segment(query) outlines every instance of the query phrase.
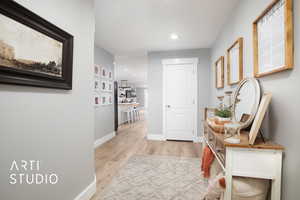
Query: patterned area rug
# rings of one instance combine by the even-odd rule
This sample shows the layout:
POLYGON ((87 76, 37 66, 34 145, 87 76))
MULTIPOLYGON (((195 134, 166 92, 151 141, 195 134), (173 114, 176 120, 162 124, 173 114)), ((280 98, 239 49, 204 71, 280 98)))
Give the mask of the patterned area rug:
POLYGON ((101 199, 106 200, 201 200, 206 189, 207 184, 200 174, 200 160, 197 158, 186 158, 163 156, 135 156, 130 159, 126 165, 114 179, 110 185, 105 190, 101 199))

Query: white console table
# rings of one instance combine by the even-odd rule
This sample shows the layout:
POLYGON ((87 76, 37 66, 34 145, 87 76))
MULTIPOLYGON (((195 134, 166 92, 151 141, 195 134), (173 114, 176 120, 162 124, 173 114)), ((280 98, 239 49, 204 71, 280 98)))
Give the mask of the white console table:
POLYGON ((204 132, 203 147, 208 146, 210 147, 219 163, 225 172, 226 182, 225 200, 231 200, 232 192, 232 177, 234 176, 267 179, 272 180, 271 193, 271 200, 280 200, 281 196, 281 182, 282 160, 283 146, 267 141, 265 143, 258 139, 254 145, 250 145, 248 141, 248 133, 246 132, 241 133, 241 142, 238 144, 232 144, 224 142, 224 134, 216 132, 204 121, 204 132))

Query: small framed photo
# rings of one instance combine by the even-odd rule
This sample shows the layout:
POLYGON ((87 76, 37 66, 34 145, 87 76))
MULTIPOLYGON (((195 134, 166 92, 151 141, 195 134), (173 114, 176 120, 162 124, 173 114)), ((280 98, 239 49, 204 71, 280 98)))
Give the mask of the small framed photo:
POLYGON ((111 92, 113 91, 114 86, 112 81, 108 81, 108 91, 111 92))
POLYGON ((94 104, 96 107, 100 105, 100 98, 99 94, 94 94, 94 104))
POLYGON ((103 67, 101 67, 101 73, 100 71, 101 75, 101 78, 106 79, 108 77, 108 73, 107 68, 103 67))
POLYGON ((108 91, 108 81, 103 80, 101 81, 101 85, 100 88, 101 86, 101 91, 105 92, 108 91))
POLYGON ((100 81, 97 79, 95 79, 94 82, 94 89, 97 93, 100 89, 100 81))
POLYGON ((94 65, 94 73, 95 77, 99 77, 100 75, 101 68, 100 70, 101 67, 98 65, 94 65))
POLYGON ((108 94, 108 104, 111 105, 113 104, 113 95, 112 94, 108 94))
POLYGON ((109 80, 113 80, 113 74, 112 70, 108 70, 108 78, 109 80))
POLYGON ((104 106, 108 104, 107 95, 105 94, 101 94, 101 101, 100 99, 101 103, 100 101, 101 106, 104 106))

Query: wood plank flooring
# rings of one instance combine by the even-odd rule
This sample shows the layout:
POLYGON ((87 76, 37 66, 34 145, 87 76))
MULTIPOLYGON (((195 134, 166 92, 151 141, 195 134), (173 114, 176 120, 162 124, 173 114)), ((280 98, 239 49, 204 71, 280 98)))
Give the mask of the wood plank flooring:
POLYGON ((201 151, 201 144, 199 143, 186 142, 166 141, 152 141, 145 139, 147 130, 146 121, 143 120, 129 125, 124 125, 120 127, 116 137, 102 145, 95 150, 95 163, 97 182, 97 191, 92 200, 99 200, 99 196, 103 191, 106 186, 110 183, 112 179, 125 164, 132 155, 164 155, 168 156, 191 157, 200 157, 201 151))

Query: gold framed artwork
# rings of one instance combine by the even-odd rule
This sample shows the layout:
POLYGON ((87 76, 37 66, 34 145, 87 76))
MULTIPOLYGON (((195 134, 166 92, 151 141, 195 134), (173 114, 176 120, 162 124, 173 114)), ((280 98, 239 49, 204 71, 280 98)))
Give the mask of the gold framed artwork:
POLYGON ((254 58, 254 76, 258 78, 264 76, 279 72, 293 68, 294 62, 294 55, 293 22, 293 4, 292 0, 274 0, 253 23, 253 36, 254 58))
POLYGON ((234 42, 234 43, 227 51, 227 81, 228 85, 232 85, 237 84, 242 80, 243 80, 243 38, 239 38, 238 40, 234 42))
POLYGON ((224 88, 224 56, 221 56, 215 63, 215 84, 217 89, 224 88))

